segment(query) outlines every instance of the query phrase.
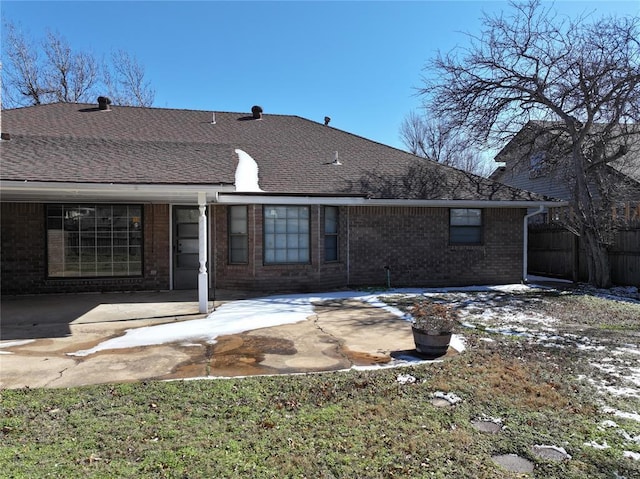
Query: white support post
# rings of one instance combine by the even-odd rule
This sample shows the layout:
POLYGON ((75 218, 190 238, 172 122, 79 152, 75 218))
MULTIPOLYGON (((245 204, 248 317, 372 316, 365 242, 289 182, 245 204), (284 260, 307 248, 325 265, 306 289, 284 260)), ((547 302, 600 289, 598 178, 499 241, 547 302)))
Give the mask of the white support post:
POLYGON ((208 313, 208 276, 206 264, 207 260, 207 237, 206 198, 206 193, 198 193, 199 215, 199 266, 198 283, 199 305, 199 313, 208 313))

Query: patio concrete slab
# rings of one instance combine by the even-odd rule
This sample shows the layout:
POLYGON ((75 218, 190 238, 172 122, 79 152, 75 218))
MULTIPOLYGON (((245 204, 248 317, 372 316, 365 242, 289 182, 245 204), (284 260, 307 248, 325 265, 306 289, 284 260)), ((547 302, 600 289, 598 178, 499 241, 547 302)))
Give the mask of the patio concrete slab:
POLYGON ((342 353, 352 362, 357 365, 366 365, 374 363, 384 363, 392 361, 392 353, 415 349, 411 327, 406 321, 391 314, 384 310, 356 300, 338 300, 325 302, 316 307, 317 316, 316 321, 317 327, 330 336, 340 345, 342 353))
MULTIPOLYGON (((414 346, 410 328, 406 322, 381 309, 356 300, 344 299, 330 301, 314 306, 314 313, 305 320, 297 323, 258 329, 216 338, 216 343, 196 342, 185 344, 174 343, 97 352, 84 357, 71 356, 67 353, 89 349, 108 339, 125 334, 126 330, 147 326, 202 318, 207 315, 199 314, 196 292, 159 292, 154 293, 90 294, 2 298, 2 321, 0 329, 0 388, 41 387, 69 387, 93 384, 160 379, 298 373, 346 369, 354 365, 367 366, 393 361, 394 353, 412 350, 414 346)), ((218 306, 229 300, 252 296, 239 292, 221 292, 209 307, 218 306)))

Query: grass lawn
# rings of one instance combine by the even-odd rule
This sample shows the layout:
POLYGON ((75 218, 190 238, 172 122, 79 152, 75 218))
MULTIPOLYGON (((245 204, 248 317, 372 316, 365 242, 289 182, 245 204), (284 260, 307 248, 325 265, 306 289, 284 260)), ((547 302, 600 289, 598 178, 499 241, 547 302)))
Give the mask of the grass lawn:
MULTIPOLYGON (((535 463, 535 470, 528 478, 640 478, 640 461, 626 456, 640 455, 640 423, 630 415, 640 412, 640 396, 608 394, 606 385, 621 379, 594 364, 606 364, 607 350, 575 347, 552 347, 529 336, 502 334, 480 324, 459 330, 467 342, 467 351, 444 361, 405 368, 292 376, 243 378, 219 380, 135 383, 64 389, 25 389, 0 391, 0 478, 385 478, 514 478, 523 476, 503 469, 491 461, 494 454, 517 454, 535 463), (532 454, 533 445, 551 445, 564 448, 572 457, 568 461, 548 461, 532 454), (436 407, 429 402, 435 392, 453 393, 463 400, 451 407, 436 407), (499 421, 503 430, 494 434, 477 431, 471 421, 484 418, 499 421)), ((587 336, 609 348, 634 346, 637 355, 640 332, 640 306, 583 295, 547 295, 543 297, 520 297, 524 308, 532 307, 561 321, 554 334, 567 338, 587 336)))

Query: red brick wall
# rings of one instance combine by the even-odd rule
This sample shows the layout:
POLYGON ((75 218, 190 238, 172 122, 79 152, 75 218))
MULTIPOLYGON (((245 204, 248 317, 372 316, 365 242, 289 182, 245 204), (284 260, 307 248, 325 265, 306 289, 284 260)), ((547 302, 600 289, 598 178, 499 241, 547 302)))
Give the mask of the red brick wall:
POLYGON ((144 210, 144 266, 145 289, 165 290, 170 289, 170 263, 171 259, 170 238, 170 224, 169 205, 145 205, 144 210))
MULTIPOLYGON (((271 291, 314 291, 353 286, 383 286, 387 282, 385 266, 389 266, 391 286, 439 286, 520 282, 522 272, 522 222, 525 211, 521 209, 484 209, 484 244, 480 246, 452 246, 448 244, 449 214, 446 208, 356 207, 339 207, 339 261, 327 263, 323 261, 324 223, 322 206, 311 206, 311 257, 308 265, 264 265, 263 260, 263 206, 248 205, 249 231, 249 263, 231 266, 228 261, 228 239, 227 206, 215 205, 211 208, 211 257, 209 263, 210 278, 217 288, 271 291)), ((53 292, 161 290, 170 289, 170 229, 168 205, 144 205, 144 275, 140 278, 76 279, 47 279, 45 209, 43 204, 1 203, 1 286, 3 294, 29 294, 53 292)))
POLYGON ((442 208, 355 207, 350 210, 350 285, 384 284, 386 279, 384 267, 389 266, 392 287, 411 286, 443 286, 519 282, 522 274, 522 225, 524 210, 514 209, 485 209, 483 215, 484 241, 482 246, 449 246, 449 209, 442 208))
POLYGON ((361 207, 341 207, 339 211, 340 226, 339 262, 324 263, 322 259, 323 229, 322 206, 311 206, 311 263, 303 265, 264 265, 262 259, 262 205, 249 206, 249 263, 245 265, 228 265, 227 218, 227 207, 216 205, 213 209, 212 233, 215 264, 213 271, 216 287, 228 289, 254 289, 266 291, 299 290, 304 291, 354 286, 384 286, 387 280, 385 266, 389 266, 391 286, 445 286, 520 282, 522 273, 522 223, 525 211, 520 209, 486 209, 483 214, 484 242, 479 246, 449 246, 449 210, 445 208, 361 207))
POLYGON ((41 291, 42 286, 46 272, 46 253, 45 210, 43 204, 31 204, 1 203, 0 214, 0 233, 1 237, 0 266, 1 289, 3 294, 37 293, 41 291))
MULTIPOLYGON (((242 289, 267 291, 313 291, 334 288, 347 285, 345 243, 346 222, 341 221, 339 253, 340 258, 338 262, 324 262, 324 249, 318 246, 324 244, 324 220, 321 206, 310 206, 310 264, 263 264, 263 205, 248 205, 248 232, 249 260, 247 264, 228 264, 228 233, 227 206, 213 206, 212 211, 212 231, 213 255, 215 263, 213 279, 216 287, 227 289, 242 289)), ((340 218, 344 209, 340 208, 340 218)))
POLYGON ((1 233, 1 294, 27 294, 104 291, 163 290, 169 289, 169 222, 168 205, 144 205, 144 277, 130 278, 85 278, 79 279, 47 278, 47 259, 45 213, 45 205, 29 203, 1 203, 0 217, 1 233))

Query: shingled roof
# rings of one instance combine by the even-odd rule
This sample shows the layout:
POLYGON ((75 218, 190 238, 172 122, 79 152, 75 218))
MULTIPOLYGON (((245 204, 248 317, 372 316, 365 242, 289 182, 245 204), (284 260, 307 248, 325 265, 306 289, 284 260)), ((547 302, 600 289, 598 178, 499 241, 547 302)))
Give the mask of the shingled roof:
POLYGON ((261 119, 254 119, 250 113, 214 112, 206 111, 114 106, 108 111, 89 104, 58 103, 2 111, 2 131, 9 134, 10 140, 0 142, 1 165, 0 180, 31 182, 140 185, 234 185, 238 159, 237 149, 243 150, 258 163, 260 189, 270 193, 340 195, 364 195, 375 198, 390 198, 541 201, 541 197, 454 169, 326 125, 291 115, 263 114, 261 119), (332 164, 337 151, 340 165, 332 164))

